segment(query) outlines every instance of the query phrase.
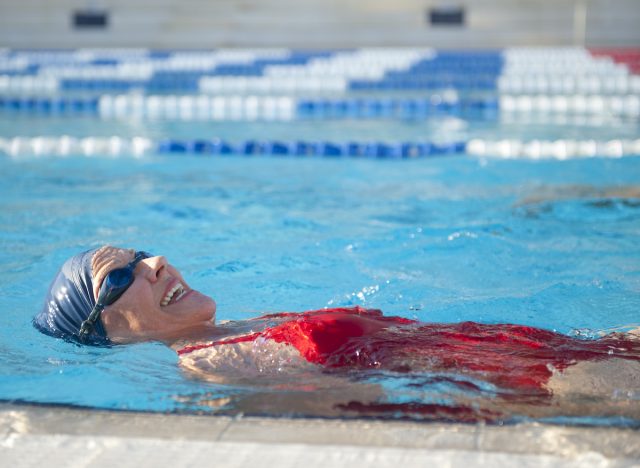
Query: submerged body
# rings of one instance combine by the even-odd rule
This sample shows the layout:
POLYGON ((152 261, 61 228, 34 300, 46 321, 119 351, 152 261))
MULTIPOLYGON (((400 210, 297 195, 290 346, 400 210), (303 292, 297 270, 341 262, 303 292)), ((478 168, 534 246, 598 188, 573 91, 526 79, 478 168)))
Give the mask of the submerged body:
MULTIPOLYGON (((362 413, 386 411, 390 406, 375 403, 381 395, 368 385, 353 383, 346 385, 336 382, 336 376, 364 370, 379 370, 404 375, 427 373, 481 394, 482 381, 491 387, 492 401, 477 402, 457 401, 448 410, 463 408, 486 420, 501 415, 505 406, 526 406, 528 414, 542 417, 554 405, 569 406, 576 397, 574 380, 580 382, 581 391, 592 396, 611 397, 611 391, 623 389, 640 393, 640 341, 631 336, 619 333, 611 334, 595 340, 580 339, 546 330, 526 326, 503 324, 489 325, 470 322, 447 324, 427 324, 399 317, 385 317, 377 310, 355 307, 270 315, 240 323, 231 323, 226 326, 228 336, 187 344, 180 342, 174 344, 182 367, 200 378, 217 382, 251 382, 260 376, 269 382, 278 384, 287 379, 304 378, 307 383, 312 381, 315 389, 339 388, 340 397, 326 402, 330 408, 338 406, 362 413), (610 383, 600 381, 600 370, 616 369, 627 374, 610 383)), ((615 414, 625 413, 628 409, 613 408, 615 414)), ((602 404, 593 410, 603 412, 602 404)))

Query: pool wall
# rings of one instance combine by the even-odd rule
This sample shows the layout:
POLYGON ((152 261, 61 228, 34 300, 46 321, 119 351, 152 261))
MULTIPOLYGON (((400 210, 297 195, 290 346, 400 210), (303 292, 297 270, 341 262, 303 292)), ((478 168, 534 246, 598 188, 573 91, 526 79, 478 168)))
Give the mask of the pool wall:
POLYGON ((640 8, 636 0, 520 0, 477 0, 466 2, 400 0, 393 2, 383 0, 341 2, 336 0, 306 0, 294 2, 283 0, 262 0, 205 2, 197 0, 163 0, 150 3, 146 0, 102 0, 94 2, 31 0, 4 0, 0 6, 0 45, 25 48, 116 47, 146 46, 150 47, 193 48, 265 46, 269 47, 294 46, 302 48, 372 46, 402 46, 422 44, 441 47, 499 47, 521 45, 633 46, 640 43, 640 8))

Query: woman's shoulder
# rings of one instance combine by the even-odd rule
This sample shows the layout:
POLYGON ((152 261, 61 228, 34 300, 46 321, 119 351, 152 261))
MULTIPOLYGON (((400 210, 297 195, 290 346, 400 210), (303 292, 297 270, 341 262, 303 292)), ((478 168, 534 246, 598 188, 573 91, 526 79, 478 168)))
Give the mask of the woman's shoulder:
POLYGON ((254 382, 255 376, 276 378, 289 375, 292 371, 304 371, 317 370, 317 366, 305 360, 295 348, 279 342, 261 337, 259 333, 251 335, 244 335, 202 345, 193 345, 178 352, 180 366, 194 376, 221 383, 228 382, 240 382, 246 380, 254 382))

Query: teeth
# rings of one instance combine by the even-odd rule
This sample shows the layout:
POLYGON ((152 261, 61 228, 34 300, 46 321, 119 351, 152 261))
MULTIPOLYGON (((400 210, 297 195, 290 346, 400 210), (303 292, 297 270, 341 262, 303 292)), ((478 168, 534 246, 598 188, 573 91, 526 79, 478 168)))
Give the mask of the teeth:
POLYGON ((177 283, 166 295, 161 302, 161 306, 165 306, 168 305, 171 300, 176 292, 180 293, 176 300, 177 301, 184 293, 185 292, 184 287, 181 283, 177 283))
POLYGON ((178 297, 176 298, 175 302, 177 302, 185 295, 187 291, 184 289, 182 289, 179 293, 178 297))

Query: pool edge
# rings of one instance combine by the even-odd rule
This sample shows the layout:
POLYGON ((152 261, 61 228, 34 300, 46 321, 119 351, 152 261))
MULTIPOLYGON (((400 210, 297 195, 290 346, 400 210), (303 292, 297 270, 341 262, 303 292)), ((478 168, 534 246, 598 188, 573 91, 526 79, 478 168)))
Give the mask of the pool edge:
POLYGON ((550 457, 559 461, 591 454, 624 465, 640 458, 640 431, 634 429, 593 427, 579 427, 528 423, 506 426, 501 426, 361 420, 297 419, 164 414, 82 409, 36 405, 0 403, 0 448, 13 448, 16 440, 28 441, 65 440, 84 439, 125 441, 128 447, 135 446, 137 441, 157 440, 165 448, 185 442, 208 442, 205 446, 234 446, 234 454, 241 448, 261 446, 286 453, 293 446, 306 446, 308 454, 324 446, 338 447, 342 451, 399 449, 403 452, 419 449, 425 453, 469 453, 532 458, 550 457))

